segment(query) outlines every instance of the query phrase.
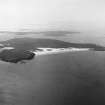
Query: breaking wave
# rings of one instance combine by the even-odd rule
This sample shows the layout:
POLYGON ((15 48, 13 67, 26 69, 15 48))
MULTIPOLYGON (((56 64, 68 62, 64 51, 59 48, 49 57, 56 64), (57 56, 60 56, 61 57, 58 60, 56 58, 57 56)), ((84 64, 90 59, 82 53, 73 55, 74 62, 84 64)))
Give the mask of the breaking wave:
POLYGON ((41 55, 54 54, 61 53, 70 52, 83 51, 89 51, 91 49, 89 48, 76 48, 71 47, 67 48, 36 48, 38 49, 34 51, 30 51, 32 52, 37 56, 41 55))

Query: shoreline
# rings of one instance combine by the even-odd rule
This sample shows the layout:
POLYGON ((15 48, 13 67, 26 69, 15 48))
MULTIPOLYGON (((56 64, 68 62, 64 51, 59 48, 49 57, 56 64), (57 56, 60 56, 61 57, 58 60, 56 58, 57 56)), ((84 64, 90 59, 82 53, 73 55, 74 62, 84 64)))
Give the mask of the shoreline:
POLYGON ((32 52, 36 55, 35 56, 45 55, 56 54, 68 52, 72 52, 81 51, 89 51, 91 49, 89 48, 38 48, 39 50, 34 51, 30 51, 32 52), (43 51, 40 51, 41 50, 43 51), (50 51, 49 52, 49 50, 50 50, 50 51))

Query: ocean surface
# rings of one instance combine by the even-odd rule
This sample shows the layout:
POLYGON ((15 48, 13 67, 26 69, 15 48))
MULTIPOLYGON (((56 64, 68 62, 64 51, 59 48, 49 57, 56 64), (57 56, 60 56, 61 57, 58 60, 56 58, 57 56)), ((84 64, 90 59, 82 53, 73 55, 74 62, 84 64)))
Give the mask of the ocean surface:
MULTIPOLYGON (((13 103, 13 105, 85 105, 100 105, 98 104, 103 105, 105 104, 105 86, 105 57, 105 53, 103 52, 85 51, 81 51, 83 52, 68 52, 57 54, 48 55, 36 56, 36 58, 28 63, 24 64, 14 64, 4 63, 0 64, 0 93, 1 100, 0 101, 1 103, 5 102, 9 103, 13 103)), ((2 104, 0 105, 4 105, 6 104, 2 104)))
MULTIPOLYGON (((62 53, 50 54, 45 54, 37 56, 32 60, 29 62, 24 64, 20 64, 20 63, 16 64, 8 63, 0 61, 0 105, 105 105, 105 51, 93 51, 88 50, 84 51, 74 51, 62 53)), ((67 37, 65 37, 66 41, 67 37)))

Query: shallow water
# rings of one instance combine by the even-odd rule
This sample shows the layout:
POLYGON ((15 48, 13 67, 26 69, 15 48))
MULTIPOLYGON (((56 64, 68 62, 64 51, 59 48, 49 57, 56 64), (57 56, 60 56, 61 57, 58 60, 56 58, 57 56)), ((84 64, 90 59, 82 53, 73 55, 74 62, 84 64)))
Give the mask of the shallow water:
POLYGON ((47 55, 37 56, 34 60, 29 62, 25 64, 12 64, 8 63, 0 64, 0 100, 1 104, 0 105, 6 105, 2 103, 8 103, 7 105, 37 105, 104 105, 105 103, 105 56, 104 58, 105 52, 85 51, 83 52, 69 52, 62 54, 47 55))

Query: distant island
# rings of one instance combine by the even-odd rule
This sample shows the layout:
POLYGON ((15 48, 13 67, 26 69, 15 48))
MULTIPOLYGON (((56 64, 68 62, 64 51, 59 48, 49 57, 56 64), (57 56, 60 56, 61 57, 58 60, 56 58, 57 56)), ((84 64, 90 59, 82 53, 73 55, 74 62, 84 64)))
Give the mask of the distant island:
MULTIPOLYGON (((103 46, 98 45, 94 44, 84 43, 71 43, 58 40, 50 39, 33 38, 32 38, 13 38, 15 39, 11 39, 6 41, 1 41, 0 44, 1 49, 2 49, 4 50, 0 51, 0 60, 7 62, 16 63, 26 60, 30 60, 34 58, 35 55, 36 54, 31 51, 41 50, 38 48, 59 48, 63 49, 68 48, 88 48, 93 51, 105 51, 105 47, 103 46), (8 47, 12 48, 14 49, 4 49, 6 48, 10 48, 8 47)), ((50 51, 51 51, 51 49, 47 49, 50 51)))
POLYGON ((23 35, 36 34, 42 34, 46 36, 54 36, 52 37, 57 36, 59 37, 60 36, 65 36, 67 34, 72 34, 79 33, 81 32, 73 31, 64 31, 59 30, 55 31, 0 31, 1 34, 10 34, 19 35, 23 35))

